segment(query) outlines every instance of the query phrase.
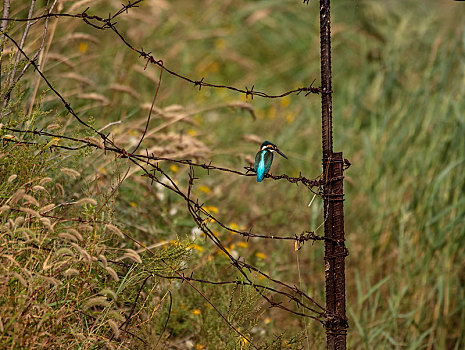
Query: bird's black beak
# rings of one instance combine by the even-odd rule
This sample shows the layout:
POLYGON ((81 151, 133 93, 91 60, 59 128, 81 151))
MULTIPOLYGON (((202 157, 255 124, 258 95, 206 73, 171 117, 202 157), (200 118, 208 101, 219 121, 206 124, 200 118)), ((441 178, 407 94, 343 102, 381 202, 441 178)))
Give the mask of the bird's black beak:
POLYGON ((275 148, 276 152, 286 159, 288 159, 288 157, 282 153, 279 149, 276 148, 276 150, 275 148))

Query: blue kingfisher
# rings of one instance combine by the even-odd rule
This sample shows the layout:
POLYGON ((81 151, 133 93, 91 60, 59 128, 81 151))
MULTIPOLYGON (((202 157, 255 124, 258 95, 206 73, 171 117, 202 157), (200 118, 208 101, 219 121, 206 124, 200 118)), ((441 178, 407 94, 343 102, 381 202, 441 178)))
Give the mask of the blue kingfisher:
POLYGON ((276 145, 268 141, 264 141, 260 147, 260 151, 256 154, 255 159, 255 163, 254 168, 257 174, 257 182, 262 182, 263 179, 266 173, 267 174, 271 167, 273 159, 273 152, 277 151, 276 152, 285 158, 288 159, 277 147, 276 145))

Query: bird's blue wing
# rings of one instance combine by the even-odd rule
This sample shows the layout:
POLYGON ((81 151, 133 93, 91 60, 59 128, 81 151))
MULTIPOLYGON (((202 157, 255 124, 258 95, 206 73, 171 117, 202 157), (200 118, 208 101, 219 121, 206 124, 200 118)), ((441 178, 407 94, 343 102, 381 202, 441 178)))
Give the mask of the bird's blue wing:
POLYGON ((262 182, 263 179, 265 174, 265 164, 264 153, 266 152, 261 151, 259 152, 258 152, 255 159, 255 163, 254 168, 257 174, 257 182, 262 182))
POLYGON ((254 169, 256 173, 257 171, 260 160, 261 156, 261 151, 260 151, 256 154, 255 158, 254 169))
POLYGON ((271 167, 271 166, 273 159, 273 153, 268 151, 261 151, 256 154, 254 168, 257 174, 257 182, 262 182, 264 178, 265 174, 267 174, 271 167))
POLYGON ((268 173, 271 167, 273 159, 273 153, 267 151, 264 156, 264 162, 265 170, 265 174, 268 173))

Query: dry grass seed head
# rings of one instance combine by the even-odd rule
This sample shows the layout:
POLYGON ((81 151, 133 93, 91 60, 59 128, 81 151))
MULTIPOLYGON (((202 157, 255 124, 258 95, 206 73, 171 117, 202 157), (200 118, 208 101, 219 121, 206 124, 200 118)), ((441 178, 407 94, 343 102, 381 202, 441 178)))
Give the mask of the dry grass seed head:
POLYGON ((78 241, 82 242, 83 241, 83 237, 76 229, 72 228, 68 228, 66 229, 68 233, 72 234, 77 240, 78 241))
POLYGON ((2 205, 4 206, 0 207, 0 214, 1 214, 5 211, 6 211, 10 210, 10 206, 8 205, 2 205))
POLYGON ((25 193, 25 190, 23 189, 19 189, 9 198, 10 199, 6 202, 13 206, 22 198, 25 193))
POLYGON ((116 339, 118 339, 120 335, 120 332, 118 324, 113 320, 111 319, 110 318, 107 322, 110 326, 113 332, 116 339))
POLYGON ((76 243, 72 242, 71 241, 71 246, 72 246, 80 253, 81 257, 82 257, 90 264, 92 261, 92 259, 89 253, 84 249, 76 243))
POLYGON ((51 203, 53 204, 49 204, 39 209, 39 213, 42 214, 47 212, 50 211, 55 208, 55 204, 51 203))
POLYGON ((37 218, 40 218, 41 216, 38 211, 32 210, 34 209, 24 207, 20 207, 19 210, 37 218))
POLYGON ((78 240, 75 236, 71 234, 66 232, 63 232, 59 234, 58 233, 58 237, 62 238, 76 242, 78 242, 78 240))
POLYGON ((22 216, 17 217, 14 221, 14 224, 16 228, 20 227, 25 221, 25 218, 22 216))
POLYGON ((39 182, 40 185, 43 185, 53 180, 51 179, 53 178, 48 177, 44 177, 46 178, 42 178, 39 182))
POLYGON ((66 255, 71 257, 74 258, 75 256, 74 252, 70 249, 66 247, 65 247, 58 249, 56 252, 57 255, 66 255))
POLYGON ((118 300, 117 299, 117 294, 112 290, 107 288, 100 290, 99 294, 107 297, 108 298, 113 300, 114 301, 118 300))
POLYGON ((142 263, 142 260, 139 254, 135 251, 131 249, 126 249, 126 253, 122 256, 125 258, 129 258, 129 259, 134 261, 138 263, 142 263))
POLYGON ((106 224, 106 228, 124 240, 125 236, 121 230, 117 227, 114 225, 110 224, 106 224))
POLYGON ((100 41, 97 37, 81 32, 75 32, 66 36, 65 40, 67 41, 72 40, 85 40, 90 41, 99 45, 100 41))
POLYGON ((105 269, 108 273, 115 281, 119 281, 119 278, 115 270, 109 266, 108 265, 105 269))
POLYGON ((84 141, 85 140, 94 145, 100 149, 104 149, 104 142, 103 144, 102 140, 91 137, 84 137, 84 141))
POLYGON ((90 299, 85 302, 82 307, 85 310, 87 310, 92 307, 100 306, 104 308, 109 306, 110 304, 111 303, 107 301, 107 297, 103 296, 99 296, 90 299))
POLYGON ((58 183, 55 184, 55 188, 56 188, 58 192, 60 197, 64 197, 65 193, 64 189, 62 185, 58 183))
POLYGON ((46 126, 46 129, 49 130, 55 130, 60 128, 60 124, 50 124, 46 126))
POLYGON ((8 230, 12 231, 16 229, 16 225, 14 220, 11 218, 9 218, 8 221, 8 226, 7 230, 8 230))
POLYGON ((14 174, 10 176, 7 181, 9 183, 13 182, 17 177, 17 176, 18 175, 14 174))
POLYGON ((138 100, 140 100, 140 94, 135 90, 131 87, 126 85, 113 83, 108 87, 111 89, 119 92, 126 93, 138 100))
POLYGON ((77 171, 73 169, 67 168, 61 168, 60 170, 62 173, 71 177, 74 179, 79 177, 81 176, 80 172, 77 171))
POLYGON ((97 244, 99 245, 95 245, 94 248, 95 255, 97 256, 104 253, 106 249, 106 246, 103 244, 97 244))
POLYGON ((69 72, 61 75, 61 77, 67 79, 71 79, 87 85, 94 86, 95 86, 95 83, 86 77, 73 72, 69 72))
POLYGON ((96 101, 100 102, 104 105, 110 105, 110 101, 104 96, 96 93, 81 93, 76 97, 83 99, 87 99, 96 101))
POLYGON ((26 242, 30 241, 32 238, 32 241, 37 242, 38 242, 37 238, 36 237, 35 232, 30 229, 26 227, 20 227, 16 229, 16 233, 23 234, 21 235, 25 238, 26 242))
POLYGON ((90 204, 95 206, 97 205, 97 201, 95 199, 91 198, 83 198, 75 202, 76 205, 81 205, 90 204))
POLYGON ((39 220, 43 225, 52 230, 53 230, 52 226, 51 225, 51 220, 49 218, 45 217, 41 217, 39 220))
POLYGON ((50 219, 43 217, 38 220, 43 224, 41 225, 45 226, 50 232, 54 232, 54 225, 52 225, 50 219))
POLYGON ((99 258, 102 262, 103 267, 106 268, 107 266, 107 258, 102 254, 101 254, 98 256, 99 258))
POLYGON ((123 314, 122 315, 120 310, 110 310, 108 313, 108 318, 110 319, 114 319, 123 322, 126 320, 125 316, 123 314))
POLYGON ((78 270, 73 268, 71 268, 67 269, 67 270, 63 272, 63 275, 68 278, 73 277, 79 275, 79 271, 78 270))
POLYGON ((56 287, 60 286, 64 283, 59 280, 55 278, 47 276, 40 275, 42 276, 39 276, 44 279, 47 282, 54 285, 56 287))
POLYGON ((88 232, 92 232, 94 229, 94 227, 88 224, 81 224, 77 227, 79 228, 77 229, 88 232))
POLYGON ((22 198, 22 199, 26 201, 26 204, 31 204, 37 207, 39 207, 39 203, 36 198, 27 194, 24 194, 22 198))

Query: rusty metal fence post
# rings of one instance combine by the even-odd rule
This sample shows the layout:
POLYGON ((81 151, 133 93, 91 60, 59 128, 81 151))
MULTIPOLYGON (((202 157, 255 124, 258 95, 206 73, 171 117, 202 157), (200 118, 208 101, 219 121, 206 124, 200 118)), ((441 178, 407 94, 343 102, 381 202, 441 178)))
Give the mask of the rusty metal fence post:
POLYGON ((326 296, 326 307, 327 311, 325 323, 327 338, 327 349, 334 350, 346 350, 346 336, 348 325, 346 316, 345 297, 345 258, 347 251, 344 242, 343 183, 343 158, 341 152, 333 153, 332 118, 331 56, 330 9, 330 0, 320 0, 320 34, 321 56, 321 84, 322 106, 322 137, 323 159, 323 171, 325 182, 323 193, 324 199, 325 241, 325 274, 326 296))

